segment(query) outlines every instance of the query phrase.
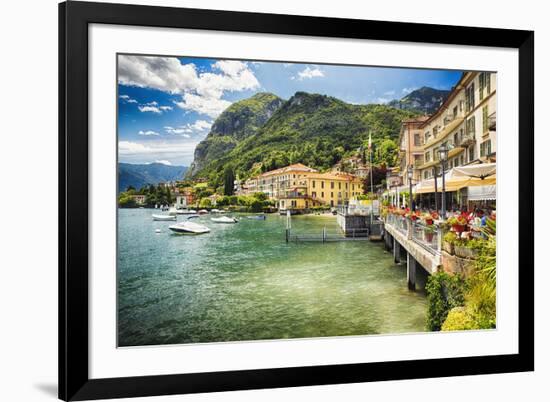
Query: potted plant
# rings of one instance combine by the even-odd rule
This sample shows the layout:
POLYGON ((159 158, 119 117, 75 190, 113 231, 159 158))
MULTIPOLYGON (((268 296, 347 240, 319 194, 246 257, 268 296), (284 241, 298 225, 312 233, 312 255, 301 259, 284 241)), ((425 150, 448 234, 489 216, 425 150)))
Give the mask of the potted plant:
POLYGON ((461 233, 464 232, 467 224, 467 221, 465 217, 461 216, 452 216, 447 221, 450 226, 451 224, 451 230, 457 233, 461 233))
POLYGON ((432 215, 433 214, 428 213, 424 213, 422 217, 426 225, 428 225, 428 226, 433 224, 434 219, 432 215))
POLYGON ((444 234, 442 245, 443 250, 452 255, 454 254, 454 245, 457 239, 456 233, 448 231, 445 235, 444 234))
POLYGON ((434 234, 435 232, 435 227, 431 224, 424 227, 424 237, 426 242, 431 243, 432 243, 434 234))

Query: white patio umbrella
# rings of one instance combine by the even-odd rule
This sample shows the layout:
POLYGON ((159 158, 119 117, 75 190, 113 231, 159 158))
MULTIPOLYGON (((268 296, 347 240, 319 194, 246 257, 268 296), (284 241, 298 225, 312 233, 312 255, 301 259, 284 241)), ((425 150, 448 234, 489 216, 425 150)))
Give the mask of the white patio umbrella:
POLYGON ((470 177, 478 178, 482 180, 489 176, 496 174, 496 163, 483 163, 481 164, 456 167, 452 168, 451 178, 470 177))

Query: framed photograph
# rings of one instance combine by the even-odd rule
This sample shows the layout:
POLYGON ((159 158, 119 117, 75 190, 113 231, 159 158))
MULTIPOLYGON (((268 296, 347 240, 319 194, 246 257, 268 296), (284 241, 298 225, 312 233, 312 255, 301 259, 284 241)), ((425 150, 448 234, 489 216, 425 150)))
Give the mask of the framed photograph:
POLYGON ((59 397, 65 401, 527 371, 534 370, 534 253, 533 248, 534 32, 526 31, 69 1, 59 5, 59 245, 59 397))

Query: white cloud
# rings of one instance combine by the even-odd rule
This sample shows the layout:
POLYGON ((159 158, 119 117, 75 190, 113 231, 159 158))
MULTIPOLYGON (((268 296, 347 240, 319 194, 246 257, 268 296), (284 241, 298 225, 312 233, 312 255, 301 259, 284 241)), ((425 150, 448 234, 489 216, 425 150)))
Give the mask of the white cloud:
POLYGON ((383 93, 386 96, 391 96, 395 95, 396 91, 395 93, 395 90, 390 90, 383 93))
POLYGON ((212 65, 212 70, 221 73, 208 72, 198 73, 195 64, 181 64, 177 58, 166 57, 132 56, 119 56, 119 83, 123 85, 151 88, 182 96, 181 102, 175 102, 180 108, 197 112, 216 118, 231 102, 221 99, 226 91, 240 91, 256 89, 260 86, 253 72, 246 63, 238 61, 220 60, 212 65))
POLYGON ((175 164, 189 165, 193 159, 193 153, 198 141, 174 141, 150 140, 145 143, 126 141, 119 141, 119 157, 121 162, 140 163, 150 163, 154 161, 169 161, 175 164))
POLYGON ((299 72, 298 73, 298 80, 310 79, 318 77, 324 77, 324 72, 318 68, 317 67, 311 68, 308 66, 303 70, 299 72))
POLYGON ((123 94, 125 95, 121 95, 118 97, 124 101, 124 102, 129 103, 137 103, 137 100, 133 99, 128 95, 123 94))
POLYGON ((138 106, 138 108, 140 111, 141 112, 150 112, 158 114, 162 114, 162 112, 158 107, 154 106, 138 106))
POLYGON ((231 102, 221 99, 217 97, 204 96, 188 93, 182 96, 182 102, 176 102, 177 106, 185 110, 190 110, 207 115, 211 117, 216 117, 220 115, 225 109, 231 105, 231 102))
POLYGON ((191 138, 189 134, 198 134, 202 135, 206 133, 212 127, 212 122, 207 121, 203 120, 198 120, 193 123, 189 123, 178 127, 166 126, 164 128, 167 133, 177 135, 181 135, 187 138, 191 138))
POLYGON ((158 102, 154 101, 147 103, 143 105, 138 106, 138 109, 142 112, 150 112, 158 114, 161 114, 166 111, 173 110, 173 106, 158 106, 158 102))
POLYGON ((407 94, 415 90, 415 88, 403 88, 402 91, 403 94, 407 94))
POLYGON ((145 131, 141 130, 137 133, 140 135, 145 136, 158 136, 161 135, 157 132, 152 130, 149 130, 145 131))
POLYGON ((381 97, 377 98, 376 102, 379 104, 385 104, 391 101, 391 99, 387 98, 386 98, 381 97))
POLYGON ((169 166, 173 165, 172 164, 170 161, 166 160, 155 160, 155 163, 158 163, 163 164, 169 166))

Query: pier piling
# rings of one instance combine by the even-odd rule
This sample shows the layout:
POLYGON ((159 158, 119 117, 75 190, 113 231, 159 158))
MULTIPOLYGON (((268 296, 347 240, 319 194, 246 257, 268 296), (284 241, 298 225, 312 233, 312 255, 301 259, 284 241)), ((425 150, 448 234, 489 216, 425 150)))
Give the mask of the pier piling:
POLYGON ((415 291, 416 289, 416 261, 412 255, 408 252, 407 253, 407 276, 408 286, 409 290, 415 291))

